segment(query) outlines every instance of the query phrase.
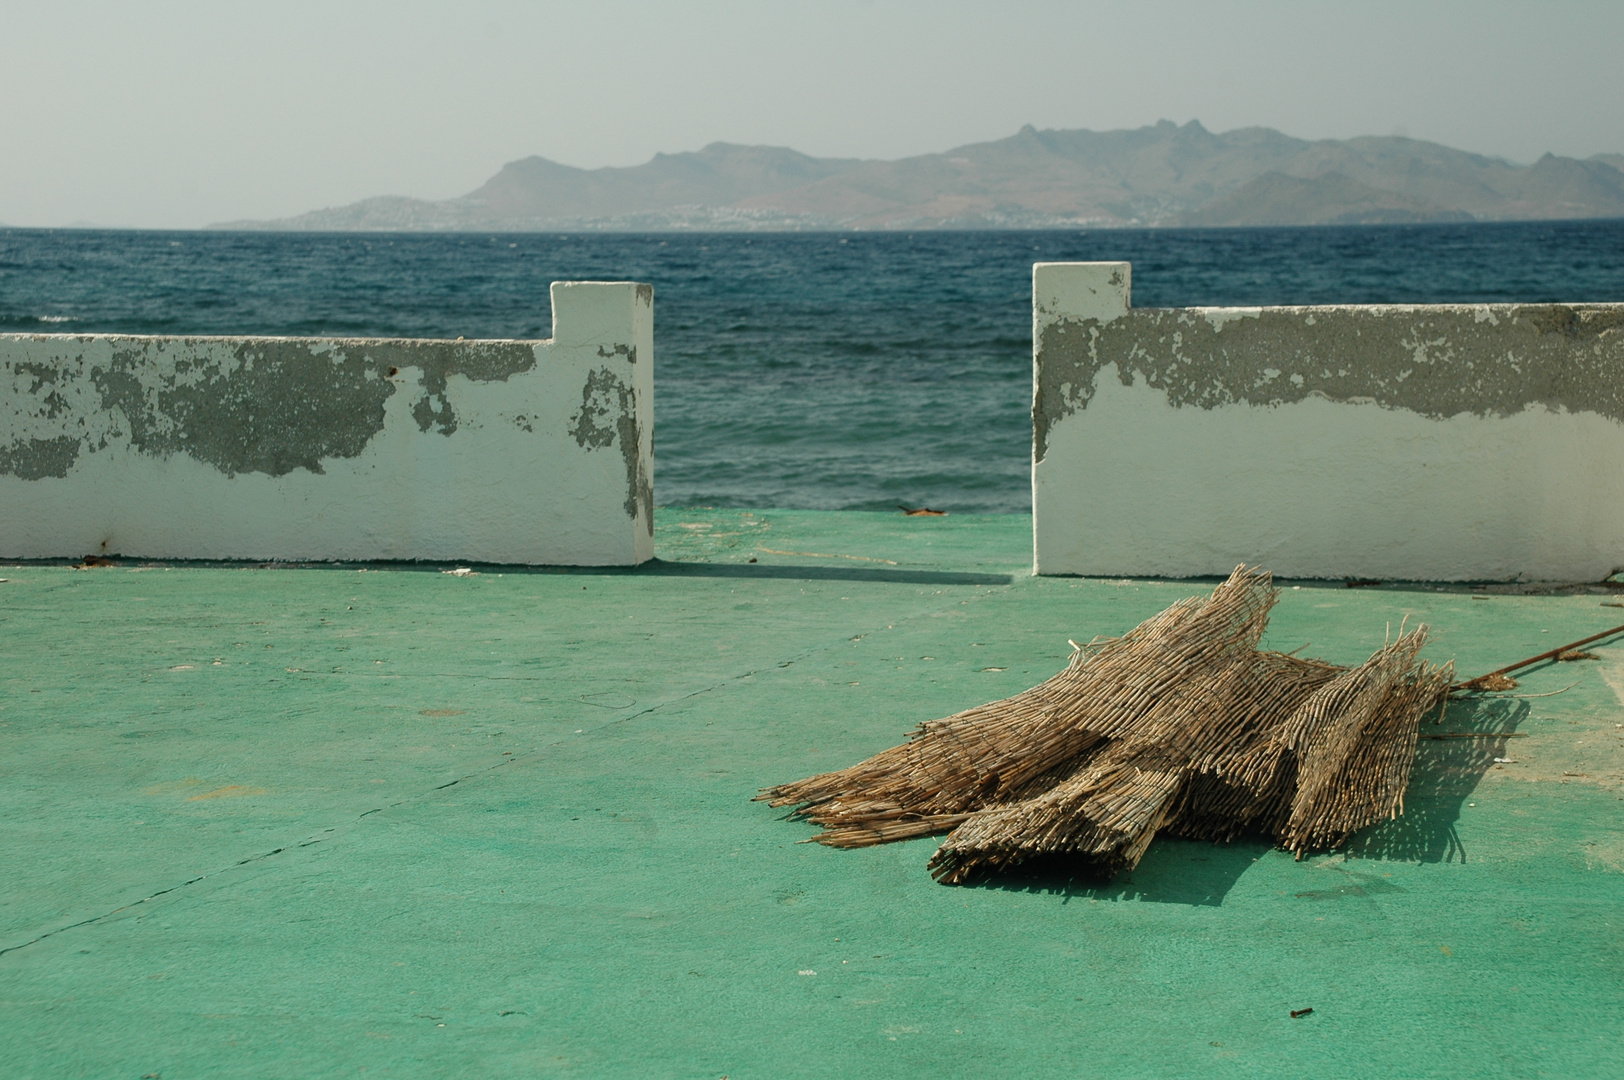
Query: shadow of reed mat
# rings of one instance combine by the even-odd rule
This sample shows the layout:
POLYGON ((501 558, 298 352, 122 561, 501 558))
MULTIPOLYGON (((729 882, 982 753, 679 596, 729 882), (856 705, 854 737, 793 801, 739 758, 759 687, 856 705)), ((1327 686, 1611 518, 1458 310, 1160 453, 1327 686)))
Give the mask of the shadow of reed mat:
POLYGON ((1136 867, 1157 834, 1219 842, 1260 831, 1296 855, 1336 847, 1364 826, 1401 815, 1423 715, 1439 706, 1451 688, 1452 665, 1435 666, 1418 659, 1428 628, 1402 632, 1359 666, 1348 668, 1258 648, 1278 594, 1267 572, 1242 566, 1208 596, 1182 600, 1123 635, 1077 647, 1063 672, 1023 693, 922 725, 911 740, 849 768, 770 788, 758 797, 824 827, 816 841, 836 847, 861 847, 947 831, 928 867, 940 882, 960 883, 1038 859, 1070 858, 1103 878, 1136 867))

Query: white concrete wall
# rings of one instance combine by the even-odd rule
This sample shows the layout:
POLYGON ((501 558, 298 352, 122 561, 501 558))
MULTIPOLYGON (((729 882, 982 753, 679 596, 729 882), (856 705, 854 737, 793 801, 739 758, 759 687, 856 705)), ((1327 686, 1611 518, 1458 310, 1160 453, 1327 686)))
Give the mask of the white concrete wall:
POLYGON ((1624 304, 1364 306, 1224 309, 1132 309, 1126 262, 1034 266, 1034 548, 1037 573, 1173 577, 1224 574, 1243 561, 1288 577, 1465 580, 1596 581, 1624 567, 1624 304))
POLYGON ((652 289, 645 284, 553 283, 553 338, 546 341, 428 341, 397 339, 177 338, 100 335, 0 335, 0 557, 52 557, 115 554, 133 557, 276 560, 445 560, 564 565, 634 564, 652 558, 653 408, 652 289))

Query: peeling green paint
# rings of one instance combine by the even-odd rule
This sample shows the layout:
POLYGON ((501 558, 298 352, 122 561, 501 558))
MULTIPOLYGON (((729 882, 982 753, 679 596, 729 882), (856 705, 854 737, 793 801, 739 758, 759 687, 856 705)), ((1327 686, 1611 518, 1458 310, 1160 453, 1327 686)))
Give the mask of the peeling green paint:
POLYGON ((1278 406, 1315 396, 1338 402, 1366 402, 1439 420, 1463 414, 1506 417, 1534 405, 1571 412, 1592 412, 1624 424, 1624 305, 1452 305, 1440 306, 1283 307, 1250 309, 1137 309, 1110 321, 1059 319, 1040 328, 1033 410, 1035 461, 1045 458, 1049 433, 1056 421, 1088 407, 1101 369, 1112 365, 1125 386, 1140 380, 1165 394, 1171 407, 1212 409, 1224 405, 1278 406))

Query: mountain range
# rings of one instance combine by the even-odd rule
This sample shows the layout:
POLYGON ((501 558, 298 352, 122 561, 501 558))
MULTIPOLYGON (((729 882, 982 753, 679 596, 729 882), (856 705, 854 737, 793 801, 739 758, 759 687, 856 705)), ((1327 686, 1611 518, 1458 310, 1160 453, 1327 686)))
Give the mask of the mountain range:
POLYGON ((1302 225, 1624 217, 1624 154, 1599 154, 1584 160, 1547 154, 1529 166, 1399 136, 1306 141, 1260 126, 1213 134, 1195 120, 1181 126, 1167 121, 1129 131, 1037 130, 1028 125, 1009 138, 893 161, 816 158, 785 148, 714 143, 696 152, 660 154, 641 166, 581 169, 533 156, 507 164, 477 191, 441 202, 386 195, 279 220, 226 222, 214 228, 332 231, 499 231, 719 229, 887 229, 1302 225))

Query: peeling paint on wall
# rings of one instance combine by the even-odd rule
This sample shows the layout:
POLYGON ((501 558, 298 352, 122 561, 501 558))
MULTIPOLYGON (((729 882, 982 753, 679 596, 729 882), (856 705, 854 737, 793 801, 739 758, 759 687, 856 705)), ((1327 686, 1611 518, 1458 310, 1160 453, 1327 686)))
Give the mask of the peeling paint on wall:
POLYGON ((542 341, 243 338, 92 335, 0 335, 0 556, 82 555, 86 549, 151 556, 243 558, 455 558, 587 564, 635 563, 652 556, 652 290, 636 283, 554 283, 554 339, 542 341))
MULTIPOLYGON (((34 336, 28 339, 50 358, 12 364, 13 392, 0 408, 12 445, 0 445, 0 473, 22 477, 40 459, 37 444, 73 441, 72 457, 104 450, 115 440, 125 440, 138 453, 160 456, 183 454, 230 475, 256 472, 278 477, 300 467, 320 475, 325 460, 356 457, 383 428, 386 401, 397 392, 396 372, 408 366, 422 373, 413 412, 421 430, 452 434, 458 423, 445 393, 448 376, 460 374, 479 381, 501 381, 535 366, 535 343, 262 339, 34 336), (67 412, 78 414, 69 433, 51 434, 67 412)), ((59 461, 67 451, 51 450, 51 461, 59 461)))
MULTIPOLYGON (((579 446, 589 450, 609 448, 618 442, 626 470, 626 489, 625 510, 629 518, 636 520, 639 508, 643 508, 645 521, 652 522, 653 510, 652 482, 639 450, 643 440, 636 407, 635 390, 607 368, 598 368, 589 373, 581 393, 581 408, 572 416, 569 432, 579 446)), ((622 355, 635 364, 636 349, 619 346, 615 352, 606 352, 600 348, 599 353, 606 356, 622 355)))
POLYGON ((1089 405, 1100 370, 1112 365, 1125 386, 1140 381, 1163 393, 1172 407, 1209 409, 1230 404, 1277 406, 1316 397, 1345 402, 1365 401, 1439 420, 1461 415, 1506 417, 1534 405, 1571 412, 1589 411, 1624 424, 1624 305, 1485 305, 1284 307, 1253 309, 1140 309, 1113 320, 1055 318, 1040 329, 1033 419, 1035 459, 1045 458, 1051 425, 1089 405))
POLYGON ((1418 580, 1598 580, 1624 566, 1624 304, 1393 305, 1241 308, 1131 309, 1127 263, 1077 263, 1034 266, 1033 507, 1036 572, 1138 576, 1195 576, 1227 573, 1239 562, 1264 565, 1284 576, 1418 580))
POLYGON ((9 474, 24 480, 36 480, 48 477, 65 477, 79 455, 80 441, 72 436, 66 435, 48 439, 30 438, 18 440, 8 447, 0 447, 0 474, 9 474))

